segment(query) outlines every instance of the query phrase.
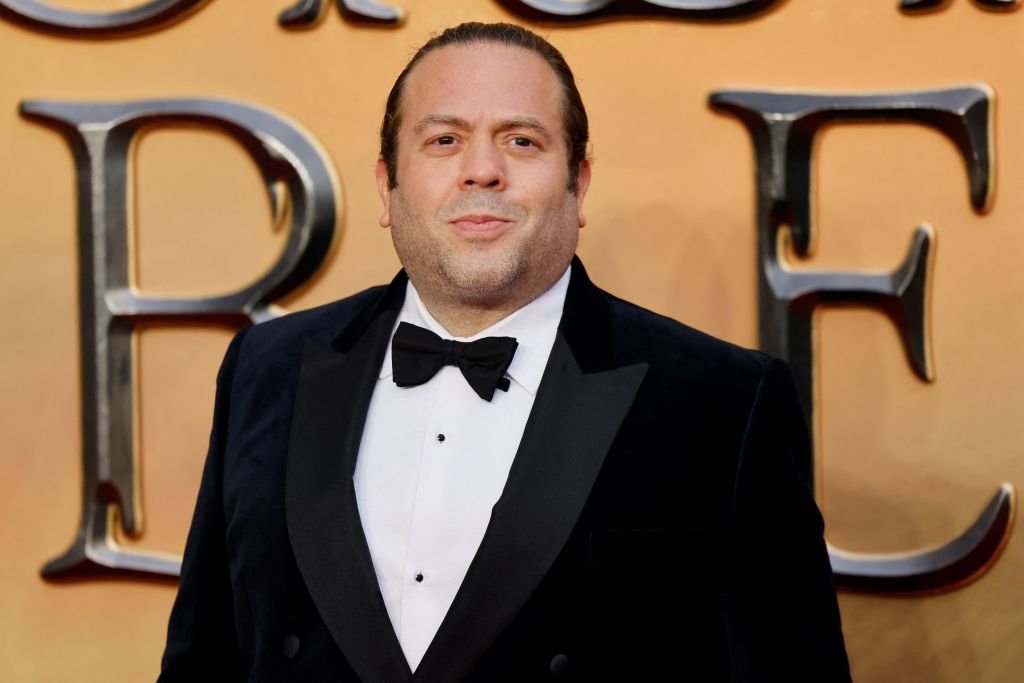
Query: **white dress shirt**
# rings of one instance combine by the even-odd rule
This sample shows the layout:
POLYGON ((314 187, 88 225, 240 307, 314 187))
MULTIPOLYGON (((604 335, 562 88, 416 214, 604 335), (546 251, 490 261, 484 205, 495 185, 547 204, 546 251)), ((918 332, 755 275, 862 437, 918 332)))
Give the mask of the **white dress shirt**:
POLYGON ((543 295, 486 330, 467 338, 452 337, 427 311, 411 282, 395 326, 404 321, 424 327, 443 337, 469 341, 488 336, 515 337, 519 344, 506 375, 511 379, 508 392, 497 390, 489 403, 475 393, 455 366, 445 366, 423 386, 400 388, 393 382, 390 344, 369 407, 354 474, 354 484, 361 521, 387 611, 409 665, 415 670, 449 609, 483 537, 493 508, 503 490, 556 336, 569 282, 569 271, 543 295))

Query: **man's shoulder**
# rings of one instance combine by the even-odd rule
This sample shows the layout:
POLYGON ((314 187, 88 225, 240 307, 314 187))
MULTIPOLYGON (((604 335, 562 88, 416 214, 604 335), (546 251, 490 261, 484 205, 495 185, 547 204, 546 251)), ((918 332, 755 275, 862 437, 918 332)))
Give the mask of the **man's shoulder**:
POLYGON ((690 359, 704 363, 738 365, 747 369, 759 372, 771 359, 769 355, 720 338, 672 318, 655 312, 606 292, 610 315, 616 335, 619 340, 621 353, 628 354, 644 354, 654 361, 664 359, 673 362, 690 359))
POLYGON ((771 364, 785 365, 765 353, 724 340, 674 319, 654 312, 636 304, 606 293, 616 347, 616 355, 620 363, 647 363, 653 375, 674 386, 714 393, 721 392, 731 396, 752 394, 771 364))
POLYGON ((643 363, 648 366, 642 390, 643 399, 651 401, 647 409, 653 415, 683 415, 740 430, 747 421, 760 396, 771 388, 777 396, 788 396, 796 402, 792 375, 786 363, 765 353, 723 340, 678 321, 610 295, 608 304, 615 346, 616 365, 643 363))
POLYGON ((388 286, 382 285, 364 290, 354 295, 308 309, 291 313, 251 326, 244 331, 242 354, 250 364, 270 364, 300 355, 307 340, 324 346, 328 345, 364 311, 382 296, 388 286))

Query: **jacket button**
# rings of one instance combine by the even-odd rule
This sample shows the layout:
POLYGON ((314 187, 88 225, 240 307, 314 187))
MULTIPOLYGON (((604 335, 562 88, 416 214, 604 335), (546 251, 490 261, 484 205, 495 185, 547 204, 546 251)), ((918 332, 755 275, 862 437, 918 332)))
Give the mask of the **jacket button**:
POLYGON ((569 672, 570 668, 570 659, 564 654, 558 654, 553 657, 550 663, 550 672, 553 674, 564 674, 569 672))
POLYGON ((289 659, 293 659, 298 654, 300 647, 300 640, 296 635, 290 634, 285 637, 282 642, 282 652, 283 656, 289 659))

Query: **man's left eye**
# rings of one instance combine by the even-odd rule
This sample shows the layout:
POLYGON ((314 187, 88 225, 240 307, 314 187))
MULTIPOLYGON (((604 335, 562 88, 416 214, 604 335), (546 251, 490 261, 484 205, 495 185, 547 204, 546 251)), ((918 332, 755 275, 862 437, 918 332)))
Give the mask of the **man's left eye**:
POLYGON ((529 138, 518 136, 512 138, 511 142, 513 146, 520 147, 529 147, 534 146, 534 142, 529 138))

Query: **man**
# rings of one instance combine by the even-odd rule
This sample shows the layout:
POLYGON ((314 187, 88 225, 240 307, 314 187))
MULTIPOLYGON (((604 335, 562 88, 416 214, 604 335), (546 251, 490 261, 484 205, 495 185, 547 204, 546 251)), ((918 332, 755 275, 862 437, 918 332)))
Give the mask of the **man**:
POLYGON ((387 104, 376 174, 385 209, 379 223, 389 229, 404 270, 389 286, 245 330, 232 342, 219 375, 213 432, 163 663, 163 681, 473 681, 835 681, 849 678, 820 516, 798 471, 809 450, 805 429, 785 364, 719 341, 615 298, 593 286, 574 254, 591 172, 586 156, 587 118, 570 70, 554 47, 521 27, 464 23, 427 42, 397 80, 387 104))

